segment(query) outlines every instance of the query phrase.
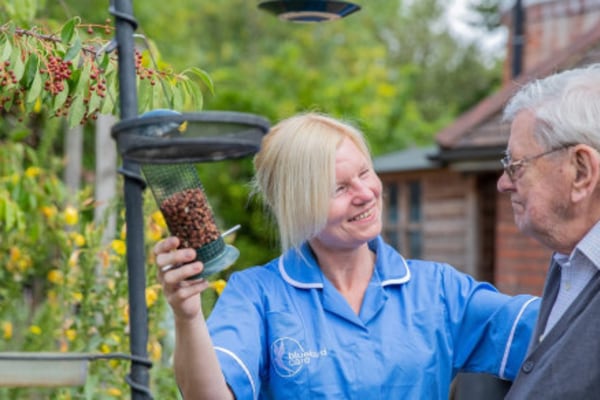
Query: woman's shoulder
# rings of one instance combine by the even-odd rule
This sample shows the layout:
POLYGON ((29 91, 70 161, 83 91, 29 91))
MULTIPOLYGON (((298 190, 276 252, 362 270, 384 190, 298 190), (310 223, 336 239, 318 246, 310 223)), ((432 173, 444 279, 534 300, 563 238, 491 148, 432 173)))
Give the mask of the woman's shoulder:
POLYGON ((268 263, 260 265, 255 265, 232 273, 227 282, 243 282, 244 284, 261 285, 277 283, 281 280, 281 275, 278 268, 278 263, 279 257, 266 262, 268 263))

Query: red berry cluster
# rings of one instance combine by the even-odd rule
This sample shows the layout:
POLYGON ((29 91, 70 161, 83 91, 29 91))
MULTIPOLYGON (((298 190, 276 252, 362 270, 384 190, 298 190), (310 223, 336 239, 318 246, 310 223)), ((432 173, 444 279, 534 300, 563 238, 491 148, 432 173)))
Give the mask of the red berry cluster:
POLYGON ((71 77, 72 70, 71 72, 72 61, 64 61, 61 59, 52 55, 49 55, 47 61, 46 68, 40 68, 40 74, 46 74, 47 76, 44 83, 44 89, 54 95, 58 94, 64 90, 65 86, 64 82, 71 77))
POLYGON ((135 50, 135 66, 137 75, 141 80, 145 79, 149 79, 152 86, 154 86, 156 83, 154 70, 143 67, 142 62, 143 57, 141 52, 135 50))
POLYGON ((17 84, 17 80, 14 71, 9 68, 10 66, 10 61, 5 61, 2 63, 0 63, 0 86, 4 87, 12 83, 13 84, 17 84))
POLYGON ((9 109, 14 105, 18 105, 22 104, 25 94, 25 88, 23 88, 18 85, 18 81, 14 72, 11 68, 10 69, 11 64, 9 60, 0 63, 0 87, 4 88, 8 86, 16 86, 14 92, 8 91, 9 95, 0 97, 0 105, 1 109, 9 109))
MULTIPOLYGON (((103 70, 97 66, 92 57, 89 61, 91 64, 90 81, 87 93, 83 101, 87 108, 89 107, 90 101, 94 92, 95 92, 98 97, 102 98, 106 97, 107 84, 106 80, 103 75, 103 70)), ((90 120, 96 120, 99 108, 93 109, 87 109, 80 123, 84 124, 90 120)))
MULTIPOLYGON (((86 31, 89 35, 91 35, 98 32, 102 32, 106 35, 110 35, 111 34, 113 29, 111 25, 112 22, 110 18, 105 19, 105 25, 95 25, 91 24, 87 25, 86 31)), ((82 26, 86 26, 86 25, 79 25, 82 26)))
POLYGON ((97 64, 93 62, 95 60, 91 60, 92 64, 91 65, 90 81, 89 92, 90 90, 89 97, 95 91, 100 98, 104 98, 106 95, 106 80, 103 75, 103 70, 97 66, 97 64))

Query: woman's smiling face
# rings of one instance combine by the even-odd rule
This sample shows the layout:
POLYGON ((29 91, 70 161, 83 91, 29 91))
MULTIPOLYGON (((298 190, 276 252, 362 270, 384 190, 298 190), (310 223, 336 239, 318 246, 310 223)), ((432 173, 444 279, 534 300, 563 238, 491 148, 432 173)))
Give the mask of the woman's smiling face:
POLYGON ((327 223, 324 229, 317 235, 316 240, 327 247, 348 249, 360 246, 379 235, 381 231, 382 185, 369 160, 350 139, 345 138, 336 151, 336 184, 330 200, 327 223))

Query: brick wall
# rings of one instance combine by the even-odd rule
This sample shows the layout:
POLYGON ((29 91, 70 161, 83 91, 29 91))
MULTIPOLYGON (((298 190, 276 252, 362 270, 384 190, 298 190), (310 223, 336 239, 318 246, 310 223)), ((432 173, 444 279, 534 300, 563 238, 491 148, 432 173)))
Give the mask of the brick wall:
POLYGON ((496 222, 496 253, 494 282, 499 290, 508 294, 530 293, 536 295, 541 295, 552 252, 541 245, 536 241, 520 233, 514 222, 511 204, 507 194, 499 193, 497 199, 496 222))
MULTIPOLYGON (((527 6, 525 10, 525 38, 523 64, 524 71, 540 63, 551 59, 552 55, 558 51, 564 49, 580 37, 588 32, 600 23, 600 0, 555 0, 527 6)), ((505 61, 503 73, 505 83, 511 79, 512 51, 512 34, 509 35, 507 57, 505 61)), ((512 32, 512 11, 508 10, 504 15, 503 22, 512 32)))

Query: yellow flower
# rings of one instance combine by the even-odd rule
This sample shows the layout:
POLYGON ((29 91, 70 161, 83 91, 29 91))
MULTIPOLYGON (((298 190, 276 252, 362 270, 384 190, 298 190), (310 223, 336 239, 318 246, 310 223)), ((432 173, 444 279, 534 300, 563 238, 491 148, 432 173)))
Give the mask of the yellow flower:
POLYGON ((160 285, 156 284, 146 288, 145 295, 147 306, 148 307, 150 307, 155 303, 158 298, 158 290, 160 289, 160 285))
POLYGON ((79 216, 78 211, 75 207, 71 206, 67 206, 64 212, 64 219, 66 224, 72 226, 77 224, 79 219, 79 216))
POLYGON ((78 247, 82 247, 85 245, 86 241, 84 236, 79 233, 75 232, 71 232, 69 236, 70 236, 71 240, 73 240, 74 244, 78 247))
POLYGON ((37 336, 41 335, 42 331, 40 327, 36 325, 31 325, 29 328, 29 332, 34 335, 38 335, 37 336))
POLYGON ((110 353, 110 347, 106 344, 102 344, 100 347, 100 352, 104 354, 110 353))
POLYGON ((113 342, 118 345, 121 344, 121 337, 115 333, 111 333, 110 337, 113 342))
POLYGON ((38 96, 34 104, 33 110, 34 112, 39 114, 41 111, 42 107, 42 103, 41 96, 38 96))
POLYGON ((61 284, 63 281, 63 274, 60 270, 56 269, 55 269, 48 271, 47 277, 48 281, 55 284, 61 284))
POLYGON ((25 176, 32 178, 37 176, 39 175, 41 171, 40 168, 31 166, 32 167, 28 167, 25 172, 25 176))
POLYGON ((107 389, 107 394, 118 397, 120 397, 122 396, 122 392, 120 389, 113 387, 107 389))
POLYGON ((150 340, 148 344, 148 353, 150 357, 151 360, 155 361, 159 361, 162 355, 162 347, 160 343, 156 340, 150 340))
POLYGON ((72 294, 72 299, 75 301, 73 302, 80 303, 83 299, 83 294, 80 292, 75 292, 73 293, 72 294))
POLYGON ((55 206, 53 205, 49 206, 41 206, 40 209, 42 213, 46 218, 50 219, 54 217, 57 213, 57 210, 55 206))
POLYGON ((18 261, 18 267, 20 271, 24 272, 31 267, 32 263, 31 259, 29 256, 25 256, 27 257, 24 257, 18 261))
POLYGON ((13 334, 13 326, 11 322, 9 321, 4 321, 2 324, 3 333, 3 337, 5 340, 9 340, 12 338, 13 334))
POLYGON ((221 294, 224 289, 226 285, 226 281, 222 279, 219 279, 210 283, 210 287, 214 289, 217 293, 219 295, 221 294))
POLYGON ((22 254, 19 248, 13 246, 13 247, 10 248, 10 261, 12 262, 16 262, 20 260, 22 255, 22 254))
POLYGON ((76 330, 72 329, 68 329, 65 331, 65 335, 68 341, 69 340, 71 342, 76 339, 77 334, 76 330))
POLYGON ((129 307, 128 305, 124 305, 126 306, 121 308, 122 315, 123 321, 124 319, 125 324, 129 324, 129 307))
POLYGON ((116 239, 112 241, 111 246, 111 247, 116 254, 120 255, 124 255, 126 252, 126 245, 124 241, 122 240, 116 239))
POLYGON ((167 228, 166 222, 162 213, 163 212, 157 211, 155 211, 151 216, 152 221, 159 225, 160 228, 165 229, 167 228))
POLYGON ((162 238, 163 233, 163 229, 156 223, 150 223, 148 231, 148 235, 149 239, 153 242, 157 242, 158 241, 162 238))

